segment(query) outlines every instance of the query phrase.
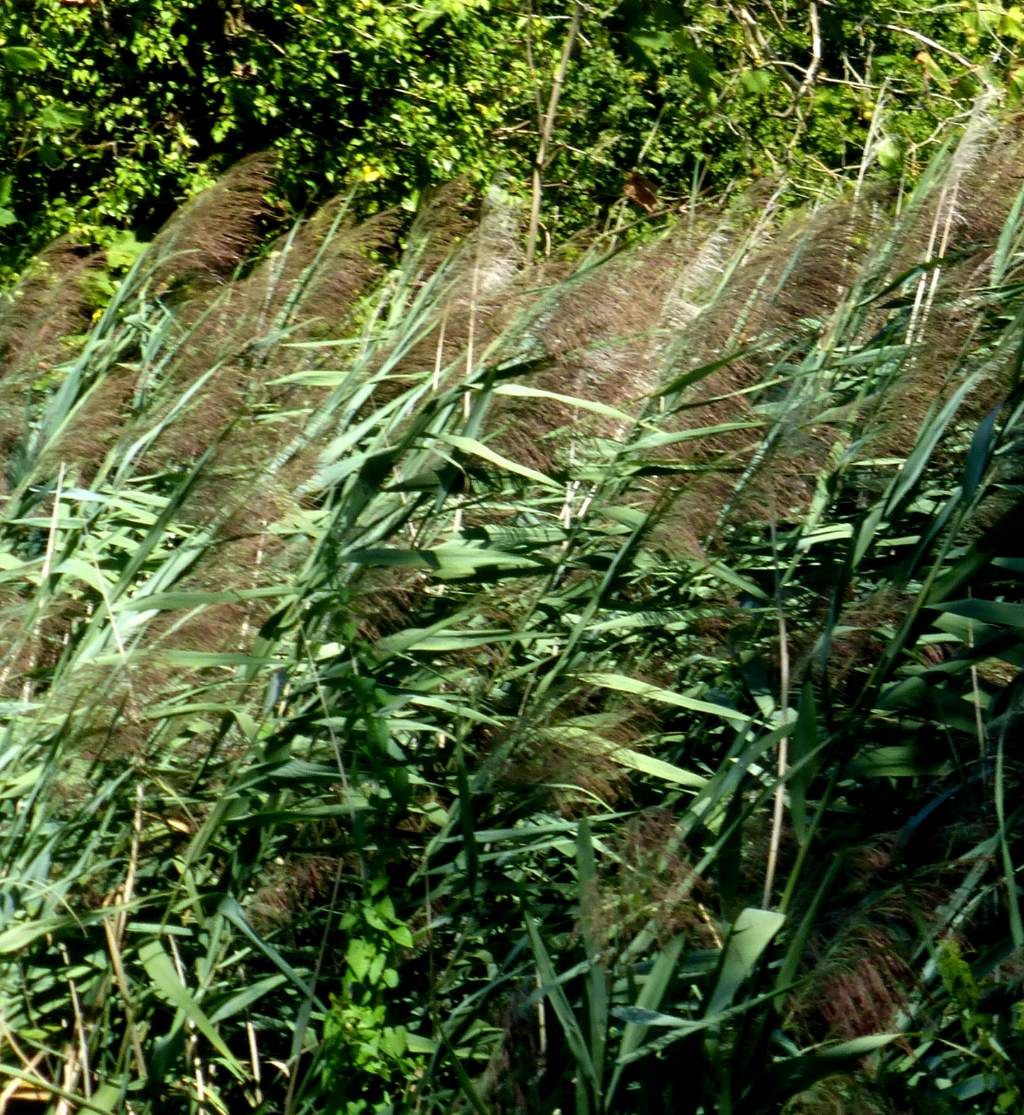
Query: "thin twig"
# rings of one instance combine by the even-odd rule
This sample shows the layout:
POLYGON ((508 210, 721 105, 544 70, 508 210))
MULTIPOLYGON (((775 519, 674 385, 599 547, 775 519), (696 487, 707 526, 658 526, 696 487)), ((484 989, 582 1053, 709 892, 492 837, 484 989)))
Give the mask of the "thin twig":
POLYGON ((261 1067, 255 1029, 251 1020, 246 1020, 246 1028, 251 1060, 255 1090, 255 1099, 258 1104, 263 1102, 263 1096, 261 1088, 261 1067))
POLYGON ((854 192, 854 197, 859 198, 861 194, 874 149, 875 140, 878 135, 884 99, 888 85, 888 77, 883 82, 877 94, 857 176, 854 192))
POLYGON ((978 66, 963 55, 942 45, 933 39, 909 28, 894 24, 882 24, 884 28, 908 36, 916 41, 953 59, 970 72, 977 73, 980 79, 990 93, 997 92, 996 88, 987 78, 978 66))
POLYGON ((125 1016, 125 1036, 131 1046, 138 1074, 144 1080, 147 1074, 145 1058, 135 1024, 135 1012, 127 978, 123 964, 121 947, 127 924, 129 906, 133 899, 135 879, 139 861, 144 799, 144 788, 141 779, 136 785, 136 808, 134 814, 130 855, 125 880, 120 889, 120 901, 123 908, 111 919, 105 919, 103 925, 116 981, 121 993, 125 1016))
POLYGON ((811 2, 809 6, 809 15, 811 27, 812 49, 812 59, 798 90, 796 96, 799 101, 812 87, 822 63, 822 47, 819 16, 817 3, 811 2))
POLYGON ((60 503, 64 478, 65 478, 66 466, 62 460, 59 471, 56 485, 53 508, 43 564, 40 576, 41 583, 45 582, 49 575, 55 549, 56 535, 60 514, 60 503))
MULTIPOLYGON (((69 995, 75 1022, 75 1036, 78 1042, 77 1049, 72 1041, 68 1043, 68 1053, 65 1063, 64 1089, 73 1093, 80 1077, 83 1082, 83 1091, 86 1098, 90 1099, 92 1095, 89 1064, 88 1043, 84 1015, 78 990, 74 980, 67 978, 69 995)), ((60 952, 66 970, 70 970, 71 962, 66 946, 61 943, 60 952)), ((71 1110, 63 1098, 58 1106, 58 1112, 71 1110)))
MULTIPOLYGON (((772 824, 763 896, 763 907, 768 908, 774 887, 784 814, 785 794, 785 778, 788 768, 788 732, 784 731, 779 742, 777 757, 777 780, 775 792, 772 824)), ((781 581, 777 579, 776 594, 778 621, 780 665, 780 709, 784 728, 788 728, 789 716, 790 665, 788 647, 788 634, 783 605, 781 581)), ((770 525, 773 555, 777 550, 775 517, 773 513, 770 525)))
POLYGON ((135 1013, 130 989, 124 967, 119 943, 116 937, 112 921, 108 919, 102 923, 116 982, 121 993, 123 1010, 125 1017, 125 1039, 130 1046, 135 1060, 137 1075, 144 1080, 146 1076, 146 1062, 135 1026, 135 1013))
POLYGON ((532 174, 532 200, 527 243, 526 260, 527 265, 532 263, 535 256, 539 228, 543 186, 542 176, 548 162, 548 151, 554 128, 554 123, 573 48, 580 28, 582 5, 576 0, 568 34, 564 42, 560 63, 553 79, 548 105, 541 131, 540 143, 534 162, 532 174))

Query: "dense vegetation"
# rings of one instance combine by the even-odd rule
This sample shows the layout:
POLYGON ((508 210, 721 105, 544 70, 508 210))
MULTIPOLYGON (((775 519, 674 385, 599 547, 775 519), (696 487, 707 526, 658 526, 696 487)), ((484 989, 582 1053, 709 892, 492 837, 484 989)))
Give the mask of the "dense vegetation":
POLYGON ((873 0, 731 2, 628 0, 605 9, 553 0, 511 5, 483 0, 439 0, 419 6, 383 0, 132 0, 6 0, 0 26, 0 281, 9 280, 31 254, 59 235, 85 245, 113 246, 117 260, 162 223, 178 203, 243 156, 270 147, 282 153, 275 195, 293 213, 356 182, 373 183, 360 204, 416 206, 422 189, 463 175, 480 188, 506 173, 508 188, 525 192, 538 157, 545 187, 544 228, 558 236, 601 220, 622 196, 624 172, 642 169, 667 205, 700 190, 719 196, 755 175, 785 173, 795 194, 810 196, 843 170, 879 160, 894 176, 926 166, 931 144, 964 118, 978 93, 1004 84, 1015 93, 1024 27, 1020 6, 988 2, 941 4, 909 0, 899 8, 873 0), (540 141, 556 87, 550 140, 540 141))
POLYGON ((3 604, 2 931, 3 1094, 67 1110, 196 1111, 987 1112, 1021 1107, 1020 757, 1021 355, 1024 348, 1022 141, 981 113, 959 147, 941 156, 898 210, 882 185, 782 219, 769 202, 755 221, 708 208, 631 250, 599 238, 528 267, 522 257, 524 213, 495 192, 476 216, 456 189, 424 207, 397 267, 382 268, 393 220, 355 221, 345 200, 319 210, 251 268, 234 269, 262 228, 267 167, 249 160, 170 222, 69 356, 62 340, 90 310, 87 264, 71 252, 46 256, 25 280, 5 325, 6 490, 0 532, 3 604))
POLYGON ((416 7, 381 2, 10 0, 0 25, 0 280, 0 667, 0 1110, 274 1113, 886 1114, 1024 1111, 1024 925, 1020 908, 1024 513, 1024 130, 1012 114, 1024 12, 1011 4, 727 3, 508 6, 463 0, 416 7))

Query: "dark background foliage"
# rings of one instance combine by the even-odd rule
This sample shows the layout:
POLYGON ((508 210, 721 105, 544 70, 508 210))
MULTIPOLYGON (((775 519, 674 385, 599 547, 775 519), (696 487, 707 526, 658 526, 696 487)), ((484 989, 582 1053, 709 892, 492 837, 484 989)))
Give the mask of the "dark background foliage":
MULTIPOLYGON (((277 199, 294 212, 357 181, 370 186, 365 205, 414 208, 422 188, 462 175, 479 187, 502 175, 511 188, 526 191, 544 111, 573 6, 554 0, 518 4, 463 0, 407 5, 381 0, 294 3, 283 0, 7 0, 0 22, 0 265, 8 280, 30 254, 60 235, 84 244, 123 242, 126 230, 145 240, 179 202, 246 153, 269 148, 281 153, 277 199)), ((545 170, 544 226, 562 233, 594 223, 622 197, 624 172, 642 166, 667 200, 679 200, 698 188, 720 194, 760 175, 788 171, 797 191, 812 192, 837 171, 859 163, 871 138, 875 157, 894 173, 920 166, 921 152, 993 77, 1012 76, 1021 32, 1018 11, 986 3, 936 7, 914 0, 896 15, 888 4, 849 0, 819 6, 776 0, 749 4, 626 0, 618 5, 584 8, 545 170)))
POLYGON ((202 3, 42 0, 7 4, 0 27, 0 283, 0 552, 0 1102, 66 1110, 374 1115, 521 1112, 859 1115, 1020 1110, 1024 1026, 1021 705, 1024 281, 1024 130, 1011 117, 1024 10, 1010 3, 735 2, 499 5, 482 0, 202 3))

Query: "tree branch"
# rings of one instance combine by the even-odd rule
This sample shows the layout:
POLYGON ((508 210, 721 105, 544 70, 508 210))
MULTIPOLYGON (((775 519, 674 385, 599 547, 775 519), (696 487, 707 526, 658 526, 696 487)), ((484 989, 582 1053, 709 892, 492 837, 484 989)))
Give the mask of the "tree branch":
POLYGON ((543 186, 542 176, 548 161, 548 151, 553 133, 556 114, 574 45, 579 32, 583 5, 576 0, 568 34, 564 42, 559 66, 553 78, 547 110, 544 117, 539 146, 534 162, 532 176, 532 200, 527 242, 526 259, 527 264, 532 263, 535 256, 539 228, 543 186))

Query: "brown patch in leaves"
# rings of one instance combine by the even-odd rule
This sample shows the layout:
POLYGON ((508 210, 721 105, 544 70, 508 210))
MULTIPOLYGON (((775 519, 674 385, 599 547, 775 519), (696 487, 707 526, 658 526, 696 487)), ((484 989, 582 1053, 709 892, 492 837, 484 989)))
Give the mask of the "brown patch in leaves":
POLYGON ((366 568, 354 583, 351 601, 351 611, 359 637, 373 644, 413 625, 418 602, 423 596, 428 580, 422 569, 394 567, 366 568))
POLYGON ((157 286, 216 283, 227 279, 257 245, 263 227, 274 212, 265 198, 273 183, 274 161, 272 156, 261 154, 244 159, 227 172, 217 183, 200 193, 174 215, 154 240, 154 249, 163 259, 153 276, 157 286))
POLYGON ((81 331, 88 321, 89 305, 84 285, 88 275, 98 264, 98 257, 87 255, 59 241, 38 255, 21 281, 0 303, 0 368, 4 377, 26 370, 43 371, 67 355, 60 342, 67 336, 81 331))
POLYGON ((254 894, 247 905, 248 912, 257 931, 263 933, 288 929, 297 916, 307 911, 331 891, 339 868, 339 859, 332 857, 309 855, 289 857, 283 864, 277 865, 271 870, 269 881, 254 894))
POLYGON ((800 510, 813 494, 815 478, 838 434, 827 426, 813 423, 818 404, 812 399, 800 408, 793 407, 777 422, 771 442, 765 440, 768 426, 752 407, 765 398, 753 388, 765 381, 784 344, 789 352, 805 336, 807 345, 815 342, 818 322, 827 321, 845 296, 865 253, 873 219, 869 209, 843 202, 808 218, 797 219, 768 245, 753 252, 724 291, 672 344, 667 379, 737 353, 670 402, 675 411, 663 422, 663 429, 682 433, 743 422, 759 423, 750 429, 724 430, 669 445, 658 453, 666 462, 688 470, 679 481, 663 480, 684 486, 678 506, 686 512, 694 534, 706 538, 723 518, 741 520, 753 512, 763 518, 767 499, 785 516, 800 510))
POLYGON ((630 771, 614 758, 617 750, 641 746, 643 737, 650 728, 650 711, 644 707, 612 702, 605 691, 583 689, 573 692, 519 738, 501 766, 497 779, 498 786, 529 787, 547 797, 552 806, 568 817, 593 810, 595 798, 605 805, 628 798, 630 771))
MULTIPOLYGON (((675 280, 678 246, 669 238, 611 261, 580 280, 566 284, 557 304, 543 322, 543 341, 550 363, 529 377, 528 386, 583 400, 594 400, 623 411, 630 417, 657 379, 658 327, 675 280)), ((556 400, 529 399, 500 401, 493 409, 492 427, 499 432, 494 444, 510 457, 545 472, 553 472, 580 443, 594 437, 620 439, 633 422, 604 417, 556 400)))
POLYGON ((648 178, 636 171, 631 171, 627 176, 623 191, 623 196, 637 205, 648 214, 654 213, 658 207, 658 201, 655 184, 648 178))
POLYGON ((602 906, 608 934, 626 943, 645 926, 653 923, 662 944, 682 933, 702 947, 718 947, 720 943, 706 904, 712 897, 711 886, 693 870, 686 848, 679 838, 675 819, 668 811, 657 810, 641 813, 627 821, 613 841, 620 867, 605 887, 602 906))
POLYGON ((895 1016, 905 1005, 914 974, 907 962, 899 955, 891 935, 880 929, 863 928, 848 939, 818 970, 815 976, 815 1004, 831 1035, 841 1039, 850 1039, 874 1033, 884 1033, 891 1025, 895 1016))
POLYGON ((132 369, 119 365, 94 387, 75 410, 66 428, 44 461, 44 466, 55 472, 58 461, 76 467, 81 481, 87 484, 94 478, 107 453, 121 433, 124 420, 128 414, 136 382, 136 372, 132 369))

